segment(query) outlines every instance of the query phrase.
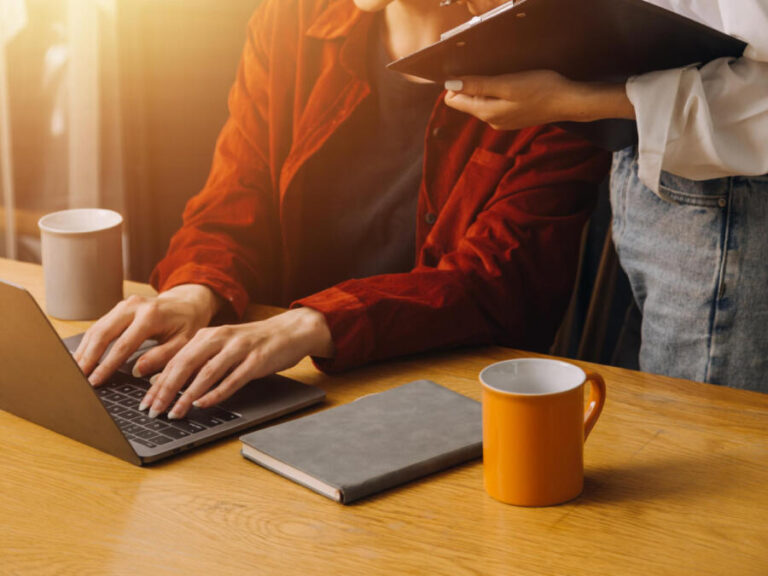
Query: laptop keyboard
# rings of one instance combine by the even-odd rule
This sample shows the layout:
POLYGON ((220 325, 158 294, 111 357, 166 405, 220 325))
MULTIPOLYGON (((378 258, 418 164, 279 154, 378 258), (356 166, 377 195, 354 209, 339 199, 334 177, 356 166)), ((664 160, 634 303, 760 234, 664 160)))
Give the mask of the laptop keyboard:
POLYGON ((113 381, 96 389, 98 396, 127 439, 150 448, 158 447, 176 440, 192 436, 241 417, 237 414, 218 407, 214 407, 203 410, 192 408, 184 419, 168 420, 167 415, 163 414, 154 419, 149 418, 147 414, 138 410, 138 406, 149 388, 148 384, 119 372, 113 377, 113 381))

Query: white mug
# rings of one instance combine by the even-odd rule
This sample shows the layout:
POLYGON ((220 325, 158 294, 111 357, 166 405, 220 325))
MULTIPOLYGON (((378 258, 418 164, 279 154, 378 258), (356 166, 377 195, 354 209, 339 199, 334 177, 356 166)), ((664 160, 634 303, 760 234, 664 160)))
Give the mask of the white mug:
POLYGON ((46 295, 46 311, 48 315, 65 320, 93 320, 103 315, 123 298, 122 217, 118 212, 102 209, 73 209, 48 214, 39 220, 38 225, 41 231, 42 253, 46 295))

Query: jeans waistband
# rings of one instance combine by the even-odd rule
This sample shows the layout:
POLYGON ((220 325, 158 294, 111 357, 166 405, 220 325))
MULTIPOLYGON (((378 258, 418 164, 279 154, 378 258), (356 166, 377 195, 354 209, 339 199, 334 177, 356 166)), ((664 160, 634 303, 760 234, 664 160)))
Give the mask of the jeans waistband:
POLYGON ((762 182, 768 182, 768 174, 763 174, 765 175, 753 176, 741 176, 733 177, 735 181, 744 180, 748 180, 762 182))

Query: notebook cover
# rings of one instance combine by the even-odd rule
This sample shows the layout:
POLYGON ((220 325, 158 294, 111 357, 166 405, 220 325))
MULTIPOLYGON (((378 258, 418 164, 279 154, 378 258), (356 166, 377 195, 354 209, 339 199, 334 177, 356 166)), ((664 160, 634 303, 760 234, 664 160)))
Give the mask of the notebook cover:
POLYGON ((252 449, 246 457, 310 488, 291 474, 267 465, 253 452, 260 452, 339 491, 341 503, 346 504, 386 489, 481 456, 482 452, 482 417, 479 403, 428 380, 419 380, 384 392, 363 397, 353 402, 245 435, 240 440, 252 449))

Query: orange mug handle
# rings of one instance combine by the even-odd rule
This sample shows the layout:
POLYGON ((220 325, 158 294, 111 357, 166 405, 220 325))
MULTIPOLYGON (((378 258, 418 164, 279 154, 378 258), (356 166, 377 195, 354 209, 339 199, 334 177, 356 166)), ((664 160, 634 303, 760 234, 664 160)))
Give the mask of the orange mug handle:
POLYGON ((589 400, 586 407, 584 415, 584 436, 585 442, 599 417, 605 403, 606 391, 606 386, 604 380, 598 373, 591 372, 586 374, 586 382, 590 382, 590 393, 589 400))

